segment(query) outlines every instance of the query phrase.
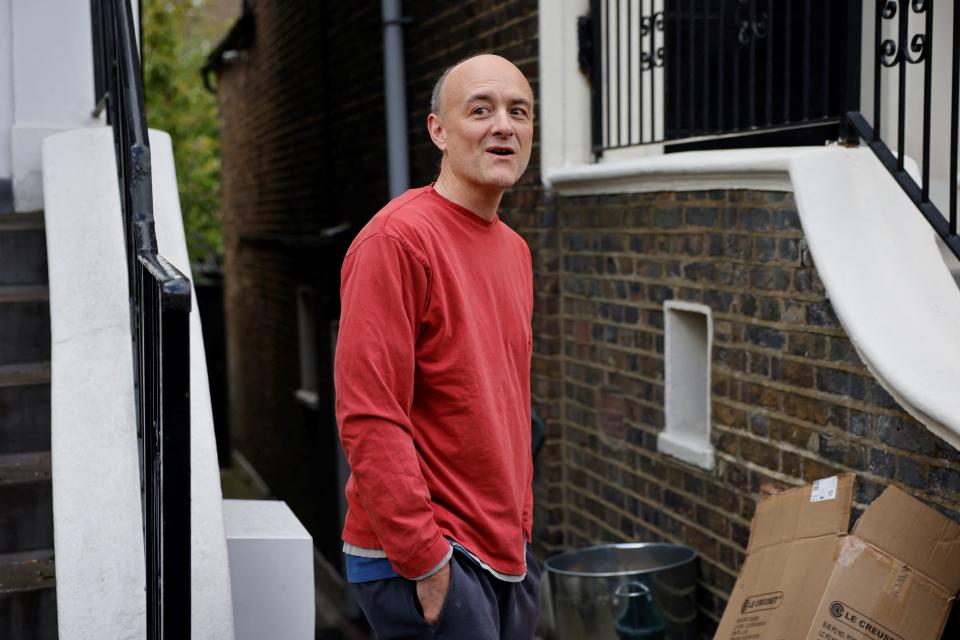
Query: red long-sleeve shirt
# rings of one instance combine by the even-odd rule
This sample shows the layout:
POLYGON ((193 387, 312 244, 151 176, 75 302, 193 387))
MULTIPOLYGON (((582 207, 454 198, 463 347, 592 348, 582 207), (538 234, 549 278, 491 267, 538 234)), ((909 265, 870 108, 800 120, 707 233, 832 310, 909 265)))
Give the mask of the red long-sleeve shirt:
POLYGON ((411 190, 390 202, 358 234, 348 251, 341 273, 342 308, 335 364, 336 409, 341 439, 352 471, 345 490, 349 506, 342 540, 359 548, 383 549, 397 573, 412 579, 439 564, 450 547, 445 537, 457 541, 498 572, 517 575, 525 573, 524 539, 531 539, 533 465, 530 444, 530 359, 532 348, 532 272, 530 252, 523 240, 497 218, 488 222, 440 195, 431 186, 411 190))

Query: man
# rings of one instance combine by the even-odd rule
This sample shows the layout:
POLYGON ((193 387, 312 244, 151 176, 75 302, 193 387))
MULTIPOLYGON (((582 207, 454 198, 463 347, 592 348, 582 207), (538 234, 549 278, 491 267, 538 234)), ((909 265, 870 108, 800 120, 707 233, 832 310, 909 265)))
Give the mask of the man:
POLYGON ((360 232, 348 250, 342 269, 342 310, 335 368, 338 425, 351 470, 346 490, 349 509, 343 533, 349 583, 378 638, 532 639, 539 608, 539 571, 528 550, 532 526, 529 371, 532 346, 532 273, 530 252, 523 240, 499 220, 497 212, 503 193, 519 179, 529 162, 533 135, 533 94, 523 74, 505 58, 487 54, 471 57, 445 71, 436 85, 426 127, 443 157, 436 184, 409 191, 390 202, 360 232))

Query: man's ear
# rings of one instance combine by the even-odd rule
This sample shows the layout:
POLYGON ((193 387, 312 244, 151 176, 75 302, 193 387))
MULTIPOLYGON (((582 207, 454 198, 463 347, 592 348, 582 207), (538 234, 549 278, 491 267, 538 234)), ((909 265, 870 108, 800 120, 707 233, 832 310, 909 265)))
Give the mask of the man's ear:
POLYGON ((429 113, 427 120, 427 124, 428 132, 433 142, 437 148, 444 153, 446 149, 445 128, 441 119, 436 113, 429 113))

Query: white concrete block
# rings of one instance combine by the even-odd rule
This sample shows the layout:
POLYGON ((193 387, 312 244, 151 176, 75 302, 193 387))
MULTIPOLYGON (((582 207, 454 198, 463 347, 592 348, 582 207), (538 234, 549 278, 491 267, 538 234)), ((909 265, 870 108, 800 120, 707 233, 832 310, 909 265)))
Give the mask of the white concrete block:
POLYGON ((223 513, 230 567, 236 640, 271 640, 278 637, 287 640, 313 640, 315 611, 313 569, 313 543, 310 535, 285 503, 279 501, 223 500, 223 513))
POLYGON ((57 567, 57 609, 61 640, 76 640, 97 637, 137 640, 145 637, 145 567, 141 510, 126 261, 110 129, 68 132, 45 142, 46 218, 52 342, 51 401, 53 473, 54 530, 57 567))

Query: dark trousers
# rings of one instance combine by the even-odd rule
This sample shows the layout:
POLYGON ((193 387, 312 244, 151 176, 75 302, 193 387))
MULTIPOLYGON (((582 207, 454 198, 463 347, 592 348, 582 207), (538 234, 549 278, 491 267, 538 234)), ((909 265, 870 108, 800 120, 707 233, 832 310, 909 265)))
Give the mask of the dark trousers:
POLYGON ((412 640, 440 638, 455 640, 533 640, 539 612, 540 570, 528 548, 527 553, 527 573, 524 581, 515 583, 499 580, 460 552, 455 551, 451 560, 450 586, 436 626, 428 624, 421 614, 415 582, 399 577, 349 585, 370 624, 376 640, 412 640))

